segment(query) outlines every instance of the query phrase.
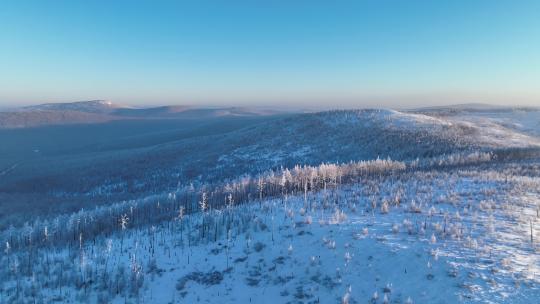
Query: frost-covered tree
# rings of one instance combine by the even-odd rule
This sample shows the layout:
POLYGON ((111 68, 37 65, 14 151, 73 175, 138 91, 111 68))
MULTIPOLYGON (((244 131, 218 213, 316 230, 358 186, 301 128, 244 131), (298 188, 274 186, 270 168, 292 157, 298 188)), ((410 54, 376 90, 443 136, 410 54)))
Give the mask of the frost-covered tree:
POLYGON ((208 199, 207 194, 208 193, 204 192, 202 194, 201 200, 199 201, 199 205, 200 209, 203 213, 207 211, 208 209, 208 199))

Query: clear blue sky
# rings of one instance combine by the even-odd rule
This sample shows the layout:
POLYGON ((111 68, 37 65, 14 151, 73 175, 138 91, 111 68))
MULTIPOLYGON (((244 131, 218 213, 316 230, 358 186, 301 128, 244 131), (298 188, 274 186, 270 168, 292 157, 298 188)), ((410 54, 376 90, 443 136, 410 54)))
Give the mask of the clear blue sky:
POLYGON ((478 102, 540 105, 540 1, 453 0, 449 1, 374 0, 370 1, 112 1, 8 1, 0 3, 0 105, 30 104, 44 102, 102 99, 131 104, 149 104, 320 105, 349 107, 369 105, 394 106, 478 102))

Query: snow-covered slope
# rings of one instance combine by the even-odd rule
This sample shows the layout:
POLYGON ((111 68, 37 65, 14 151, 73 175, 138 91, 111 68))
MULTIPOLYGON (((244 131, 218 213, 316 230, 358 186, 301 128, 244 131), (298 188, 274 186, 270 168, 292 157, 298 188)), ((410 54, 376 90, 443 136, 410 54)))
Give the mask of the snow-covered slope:
POLYGON ((523 145, 526 141, 538 144, 537 140, 540 135, 540 108, 530 107, 497 107, 484 105, 475 107, 464 105, 460 107, 444 107, 421 109, 414 112, 452 121, 460 121, 469 124, 478 125, 484 128, 488 136, 495 138, 500 138, 499 144, 507 144, 511 143, 523 145), (511 142, 505 142, 505 140, 511 138, 511 142), (523 137, 523 135, 528 135, 533 137, 523 137))
MULTIPOLYGON (((283 120, 255 127, 245 131, 245 136, 254 140, 247 140, 238 148, 229 153, 222 153, 219 159, 220 166, 227 166, 227 163, 254 163, 259 167, 261 162, 270 162, 276 165, 292 165, 303 162, 318 163, 326 161, 345 162, 350 160, 382 158, 390 157, 394 159, 411 159, 435 156, 459 151, 482 150, 510 148, 540 147, 540 141, 537 137, 525 134, 492 122, 488 123, 482 119, 465 119, 440 117, 389 110, 360 110, 356 111, 338 111, 299 115, 283 120)), ((244 133, 237 137, 242 138, 244 133)))
MULTIPOLYGON (((52 222, 48 229, 41 227, 37 233, 29 227, 20 235, 43 235, 39 251, 33 250, 31 263, 22 252, 6 250, 1 258, 4 265, 11 265, 0 270, 2 302, 21 301, 115 303, 136 302, 159 303, 490 303, 529 303, 540 296, 540 248, 535 240, 540 236, 536 213, 539 206, 540 184, 537 163, 501 166, 493 162, 488 168, 472 170, 402 172, 386 176, 373 175, 353 184, 331 183, 318 191, 307 193, 289 193, 285 185, 281 197, 237 205, 235 191, 224 209, 211 209, 201 202, 201 212, 185 215, 185 201, 171 192, 167 199, 155 200, 151 212, 141 212, 142 206, 133 201, 125 214, 109 219, 114 231, 95 236, 90 230, 95 217, 116 214, 116 209, 75 214, 66 229, 59 232, 52 222), (164 218, 159 224, 140 227, 131 225, 151 214, 164 218), (75 234, 73 245, 64 247, 54 245, 58 234, 75 234)), ((207 196, 197 194, 203 203, 207 196)))
POLYGON ((421 113, 390 111, 382 111, 379 120, 383 119, 389 122, 389 128, 402 129, 418 129, 425 130, 435 135, 444 136, 452 136, 459 137, 470 144, 474 143, 479 146, 496 148, 499 147, 521 147, 536 146, 540 147, 540 138, 533 135, 538 135, 540 131, 540 110, 520 110, 504 108, 494 110, 488 108, 485 110, 478 110, 471 112, 467 110, 461 110, 461 114, 451 115, 429 115, 430 113, 421 113))
POLYGON ((501 126, 512 131, 516 131, 522 133, 539 137, 540 135, 540 110, 535 110, 531 109, 527 110, 519 109, 515 109, 510 111, 486 112, 478 113, 474 115, 470 114, 461 114, 458 118, 469 121, 481 120, 486 121, 491 124, 501 126))

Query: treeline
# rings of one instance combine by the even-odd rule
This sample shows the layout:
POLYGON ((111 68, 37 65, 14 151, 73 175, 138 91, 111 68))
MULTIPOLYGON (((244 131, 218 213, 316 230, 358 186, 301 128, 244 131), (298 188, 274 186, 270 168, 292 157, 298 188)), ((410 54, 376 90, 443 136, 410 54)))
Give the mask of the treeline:
POLYGON ((341 185, 376 176, 384 176, 403 171, 407 168, 406 163, 387 159, 377 159, 370 161, 351 162, 344 164, 322 164, 318 166, 297 166, 293 168, 267 172, 256 177, 247 175, 223 184, 205 185, 197 187, 191 185, 180 188, 176 191, 165 195, 159 195, 98 207, 92 210, 83 210, 67 215, 61 215, 49 220, 38 219, 32 223, 27 222, 20 228, 10 227, 2 233, 3 244, 9 245, 10 250, 29 249, 36 247, 66 244, 77 246, 81 238, 91 240, 100 235, 107 235, 125 228, 174 220, 180 213, 185 214, 201 211, 203 200, 207 210, 220 209, 228 205, 235 205, 257 200, 262 200, 272 197, 317 191, 337 188, 341 185))
MULTIPOLYGON (((107 236, 123 228, 128 228, 174 220, 181 213, 185 215, 201 211, 201 203, 204 199, 205 212, 235 205, 277 197, 303 194, 306 200, 308 192, 337 189, 344 184, 359 183, 391 175, 397 177, 418 170, 430 170, 434 168, 443 168, 488 163, 499 158, 500 152, 473 152, 469 153, 457 153, 431 159, 415 160, 408 163, 389 159, 380 159, 339 164, 322 164, 318 166, 296 166, 290 169, 286 168, 266 172, 257 176, 246 175, 223 183, 181 186, 171 193, 149 196, 141 199, 125 201, 109 205, 99 206, 91 210, 82 209, 71 214, 59 215, 51 219, 38 219, 32 222, 26 222, 21 228, 11 226, 0 234, 2 243, 14 250, 36 247, 66 244, 77 245, 80 239, 91 240, 100 235, 107 236), (127 219, 123 225, 121 219, 127 219)), ((507 159, 510 153, 506 152, 507 159)))

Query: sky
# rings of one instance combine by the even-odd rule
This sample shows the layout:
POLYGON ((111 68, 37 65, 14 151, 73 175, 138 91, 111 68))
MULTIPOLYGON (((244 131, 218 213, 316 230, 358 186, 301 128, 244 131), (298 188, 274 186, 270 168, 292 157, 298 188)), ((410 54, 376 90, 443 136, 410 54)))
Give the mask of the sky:
POLYGON ((388 0, 324 1, 119 1, 46 1, 2 0, 0 12, 0 106, 26 105, 40 103, 100 99, 131 105, 154 105, 161 104, 356 107, 368 106, 405 107, 479 102, 498 104, 540 105, 540 1, 459 0, 445 1, 388 0))

